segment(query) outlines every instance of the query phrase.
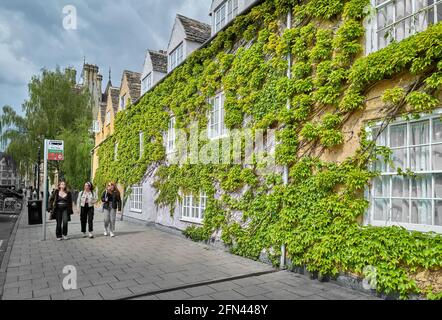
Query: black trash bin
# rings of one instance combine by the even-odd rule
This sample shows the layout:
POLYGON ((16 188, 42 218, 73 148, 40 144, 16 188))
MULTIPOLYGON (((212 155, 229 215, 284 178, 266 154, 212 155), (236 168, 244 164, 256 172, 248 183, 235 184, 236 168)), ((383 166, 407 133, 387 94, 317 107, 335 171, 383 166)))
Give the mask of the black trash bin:
POLYGON ((28 201, 28 221, 29 225, 38 225, 43 223, 42 218, 42 200, 35 200, 31 201, 28 201))

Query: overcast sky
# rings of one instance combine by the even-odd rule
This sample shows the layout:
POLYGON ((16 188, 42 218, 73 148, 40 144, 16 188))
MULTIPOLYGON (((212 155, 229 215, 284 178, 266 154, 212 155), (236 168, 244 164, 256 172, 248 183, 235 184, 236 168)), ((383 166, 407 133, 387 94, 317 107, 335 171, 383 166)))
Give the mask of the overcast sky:
POLYGON ((8 104, 21 113, 21 105, 27 97, 27 85, 32 75, 40 73, 41 68, 55 69, 56 65, 62 68, 70 66, 76 67, 79 78, 84 56, 88 63, 99 65, 105 86, 108 76, 108 68, 112 68, 112 85, 120 85, 122 71, 126 69, 141 72, 146 49, 166 49, 176 13, 177 13, 209 23, 209 11, 211 0, 0 0, 0 108, 8 104), (66 16, 63 12, 63 8, 69 4, 77 9, 77 30, 65 30, 63 22, 66 16))

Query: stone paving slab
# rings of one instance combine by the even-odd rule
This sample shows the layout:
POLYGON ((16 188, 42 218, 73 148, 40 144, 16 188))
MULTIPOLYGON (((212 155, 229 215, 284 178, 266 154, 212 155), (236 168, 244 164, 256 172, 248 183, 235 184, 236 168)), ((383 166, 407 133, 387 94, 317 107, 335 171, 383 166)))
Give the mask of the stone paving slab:
POLYGON ((136 298, 139 300, 154 298, 160 300, 174 300, 178 299, 183 300, 372 300, 376 298, 354 290, 348 289, 332 283, 325 283, 309 279, 305 276, 286 271, 279 271, 279 272, 237 280, 224 282, 181 290, 177 290, 163 294, 136 298), (286 284, 278 281, 287 280, 286 284))
POLYGON ((250 276, 256 273, 275 271, 271 266, 230 254, 222 250, 189 240, 174 234, 158 230, 154 227, 148 227, 123 221, 117 221, 117 230, 115 238, 106 237, 101 233, 103 229, 103 218, 101 213, 97 212, 95 222, 95 239, 82 238, 80 234, 79 214, 74 215, 69 225, 70 241, 55 241, 55 222, 49 222, 47 226, 47 241, 41 241, 42 233, 41 226, 28 226, 26 215, 22 215, 8 264, 2 300, 91 300, 118 299, 151 292, 152 294, 136 299, 150 300, 191 299, 207 300, 214 299, 244 300, 253 299, 362 299, 372 297, 329 283, 320 283, 290 272, 278 272, 257 276, 250 276), (77 268, 77 290, 63 290, 62 283, 64 277, 63 268, 69 264, 77 268), (243 276, 247 278, 204 284, 217 280, 243 276))

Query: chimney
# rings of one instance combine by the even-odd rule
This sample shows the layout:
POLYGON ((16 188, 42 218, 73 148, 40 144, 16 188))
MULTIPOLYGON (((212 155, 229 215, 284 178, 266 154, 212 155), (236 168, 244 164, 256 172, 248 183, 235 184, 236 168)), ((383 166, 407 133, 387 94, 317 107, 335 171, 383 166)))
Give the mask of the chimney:
POLYGON ((102 84, 103 76, 101 74, 97 74, 97 87, 98 91, 99 101, 101 104, 102 92, 102 84))
POLYGON ((69 77, 73 85, 74 84, 75 86, 76 82, 76 77, 77 73, 75 69, 73 67, 69 67, 65 69, 65 72, 69 77))

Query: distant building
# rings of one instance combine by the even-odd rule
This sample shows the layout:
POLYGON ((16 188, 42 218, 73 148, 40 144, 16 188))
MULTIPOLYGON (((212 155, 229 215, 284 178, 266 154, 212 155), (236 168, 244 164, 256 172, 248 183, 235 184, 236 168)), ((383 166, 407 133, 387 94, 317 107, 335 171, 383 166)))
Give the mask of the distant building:
POLYGON ((24 181, 20 175, 19 176, 18 170, 16 164, 12 158, 12 157, 4 153, 0 152, 0 187, 11 188, 18 190, 24 187, 24 181))

